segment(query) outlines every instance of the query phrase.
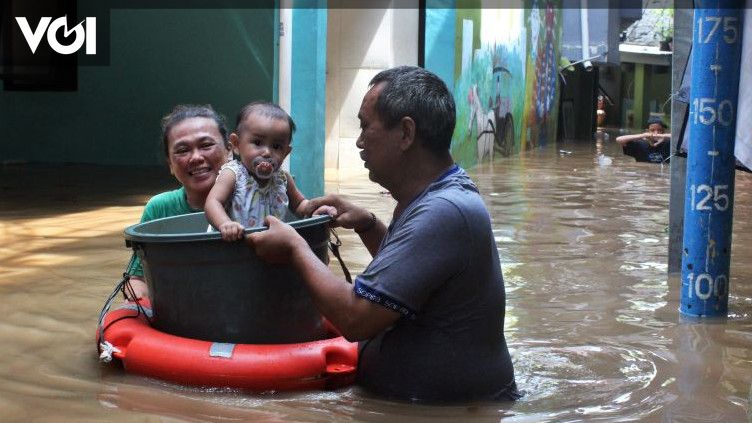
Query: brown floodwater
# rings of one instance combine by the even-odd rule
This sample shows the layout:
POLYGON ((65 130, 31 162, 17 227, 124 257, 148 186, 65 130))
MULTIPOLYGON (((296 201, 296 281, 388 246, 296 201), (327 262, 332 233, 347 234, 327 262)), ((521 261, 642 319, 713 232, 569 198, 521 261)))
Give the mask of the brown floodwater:
MULTIPOLYGON (((198 421, 328 422, 333 421, 393 422, 500 422, 575 421, 579 420, 735 422, 747 420, 752 379, 752 266, 747 265, 752 255, 752 175, 737 171, 729 314, 724 322, 699 323, 683 320, 678 313, 679 278, 667 277, 669 166, 636 163, 609 141, 562 144, 504 159, 471 170, 491 213, 507 291, 506 334, 523 399, 513 403, 430 406, 388 402, 371 396, 356 387, 324 392, 254 394, 232 390, 190 388, 128 374, 119 367, 98 363, 94 338, 99 310, 121 274, 129 256, 121 231, 138 220, 143 204, 153 194, 175 186, 166 169, 86 166, 0 166, 0 418, 3 422, 198 421)), ((388 220, 394 201, 362 174, 327 180, 327 192, 341 192, 388 220)), ((340 231, 344 258, 354 274, 363 269, 370 257, 351 232, 340 231)))

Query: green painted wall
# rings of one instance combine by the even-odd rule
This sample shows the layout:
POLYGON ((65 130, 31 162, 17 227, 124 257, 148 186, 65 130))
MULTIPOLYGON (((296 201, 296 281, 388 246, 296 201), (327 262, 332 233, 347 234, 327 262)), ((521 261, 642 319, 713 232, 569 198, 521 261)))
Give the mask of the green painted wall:
POLYGON ((645 124, 651 113, 664 113, 663 119, 666 124, 670 124, 671 118, 669 97, 671 93, 671 68, 667 66, 650 66, 649 71, 646 76, 645 84, 644 107, 645 115, 644 113, 645 124))
POLYGON ((642 123, 646 121, 645 117, 644 106, 645 82, 645 69, 646 65, 639 63, 635 64, 634 89, 633 114, 635 123, 639 128, 642 123))
POLYGON ((620 123, 623 127, 638 130, 646 128, 646 123, 651 113, 664 113, 663 119, 668 125, 670 121, 670 105, 667 101, 671 92, 671 78, 670 67, 655 65, 645 65, 630 63, 622 63, 621 68, 622 77, 621 90, 621 95, 623 99, 623 109, 620 123), (633 117, 631 124, 629 117, 630 112, 633 117))
POLYGON ((165 163, 160 147, 159 119, 178 103, 211 104, 228 118, 228 123, 232 128, 237 110, 251 100, 274 100, 275 16, 274 9, 249 9, 204 9, 200 10, 116 9, 111 10, 110 42, 111 46, 110 65, 105 67, 79 67, 78 92, 22 92, 0 91, 0 163, 18 161, 52 163, 83 163, 141 165, 165 163))

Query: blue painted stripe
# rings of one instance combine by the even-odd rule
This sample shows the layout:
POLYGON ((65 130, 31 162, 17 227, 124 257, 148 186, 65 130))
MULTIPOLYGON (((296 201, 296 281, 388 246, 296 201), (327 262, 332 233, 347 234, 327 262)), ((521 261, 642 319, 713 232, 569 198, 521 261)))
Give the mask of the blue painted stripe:
POLYGON ((295 0, 292 15, 292 43, 291 108, 290 113, 296 124, 297 130, 293 137, 293 150, 290 156, 290 168, 298 188, 308 198, 323 195, 324 191, 325 143, 326 53, 327 16, 326 0, 295 0))
POLYGON ((456 26, 456 0, 428 0, 426 3, 425 44, 424 48, 425 54, 424 62, 425 68, 435 73, 446 83, 449 90, 453 92, 455 77, 454 73, 455 65, 455 57, 454 50, 456 26))

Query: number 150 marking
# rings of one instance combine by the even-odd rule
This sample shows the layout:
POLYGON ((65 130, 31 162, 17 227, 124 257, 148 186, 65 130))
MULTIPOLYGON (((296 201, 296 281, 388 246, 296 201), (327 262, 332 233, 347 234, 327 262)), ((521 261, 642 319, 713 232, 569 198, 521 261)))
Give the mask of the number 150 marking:
POLYGON ((693 98, 694 116, 694 120, 695 124, 714 125, 716 122, 723 126, 727 127, 731 125, 734 117, 733 103, 729 100, 723 100, 716 104, 717 100, 714 98, 693 98))

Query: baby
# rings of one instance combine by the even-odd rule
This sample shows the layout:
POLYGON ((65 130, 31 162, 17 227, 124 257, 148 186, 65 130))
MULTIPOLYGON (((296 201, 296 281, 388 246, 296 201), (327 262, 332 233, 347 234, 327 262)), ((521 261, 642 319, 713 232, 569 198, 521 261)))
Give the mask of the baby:
MULTIPOLYGON (((229 137, 235 156, 240 158, 223 165, 215 183, 208 195, 205 205, 205 211, 207 218, 213 227, 219 230, 224 240, 231 241, 243 239, 243 228, 263 225, 265 216, 271 215, 284 220, 288 210, 300 215, 308 202, 297 188, 292 177, 280 167, 284 159, 291 151, 291 138, 296 126, 291 117, 277 105, 264 102, 253 102, 243 107, 237 117, 236 129, 229 137)), ((322 212, 329 214, 337 214, 333 208, 322 212)))

